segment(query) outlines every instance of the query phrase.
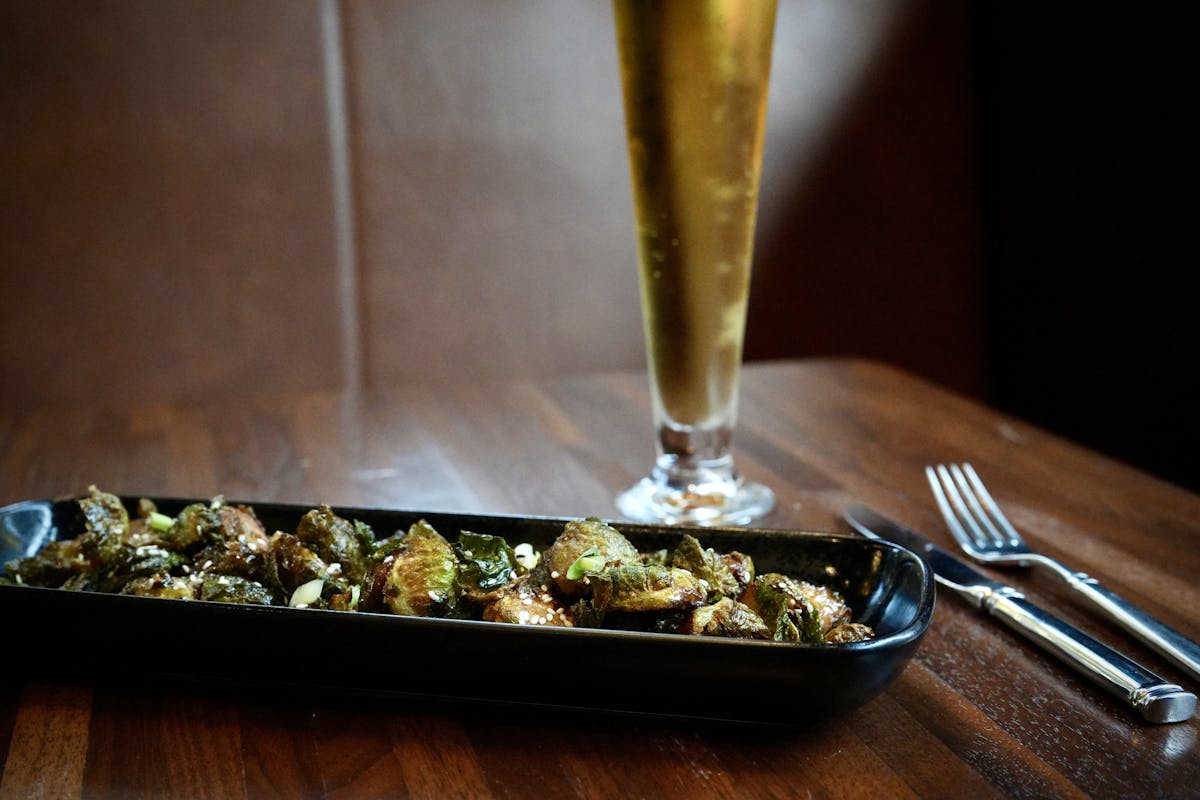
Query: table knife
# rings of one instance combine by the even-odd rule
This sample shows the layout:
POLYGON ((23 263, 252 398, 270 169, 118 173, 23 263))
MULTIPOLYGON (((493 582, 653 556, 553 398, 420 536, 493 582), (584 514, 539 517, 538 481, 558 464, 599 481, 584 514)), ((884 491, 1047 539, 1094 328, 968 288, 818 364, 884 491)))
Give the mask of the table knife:
POLYGON ((1142 666, 1028 600, 1015 588, 997 581, 915 532, 862 505, 850 505, 843 513, 844 518, 858 532, 869 538, 886 540, 910 550, 924 558, 932 569, 938 582, 1073 668, 1111 694, 1121 699, 1146 720, 1153 723, 1173 723, 1189 720, 1195 712, 1198 697, 1179 686, 1168 682, 1142 666))

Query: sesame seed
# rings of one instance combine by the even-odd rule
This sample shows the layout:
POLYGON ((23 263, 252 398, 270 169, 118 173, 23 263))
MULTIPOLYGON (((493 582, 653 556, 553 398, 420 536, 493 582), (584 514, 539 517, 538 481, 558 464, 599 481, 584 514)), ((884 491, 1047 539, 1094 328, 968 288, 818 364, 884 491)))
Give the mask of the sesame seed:
POLYGON ((438 593, 434 590, 428 590, 427 594, 431 600, 438 601, 438 593))
POLYGON ((527 622, 530 616, 528 611, 522 609, 517 616, 518 621, 523 624, 527 622))
POLYGON ((560 573, 556 570, 550 573, 551 578, 556 579, 560 576, 560 573))
POLYGON ((524 597, 521 601, 522 604, 528 606, 528 605, 532 605, 533 600, 529 597, 524 597))

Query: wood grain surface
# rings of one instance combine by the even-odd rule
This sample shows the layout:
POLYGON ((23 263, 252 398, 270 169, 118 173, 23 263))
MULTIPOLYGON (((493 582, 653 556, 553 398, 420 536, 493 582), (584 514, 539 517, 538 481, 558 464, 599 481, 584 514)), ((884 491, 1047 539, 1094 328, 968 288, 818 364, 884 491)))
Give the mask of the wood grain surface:
MULTIPOLYGON (((77 678, 52 680, 13 672, 28 643, 5 642, 0 700, 0 797, 285 797, 648 798, 669 797, 1188 797, 1200 783, 1198 721, 1162 726, 1147 725, 1071 671, 943 591, 930 629, 904 673, 881 694, 849 713, 817 726, 773 729, 550 709, 410 699, 370 703, 350 696, 238 691, 134 680, 90 680, 87 667, 104 653, 81 653, 77 678)), ((646 379, 638 372, 557 379, 423 384, 365 394, 314 392, 196 404, 141 401, 104 405, 48 405, 0 412, 0 503, 80 492, 92 482, 121 493, 202 496, 217 494, 274 501, 566 516, 614 516, 613 495, 648 469, 652 456, 646 379)), ((1088 573, 1191 637, 1200 636, 1200 498, 892 367, 869 361, 816 360, 752 365, 746 370, 736 456, 745 475, 773 486, 780 502, 763 526, 847 532, 839 513, 850 502, 865 502, 949 544, 921 471, 926 463, 970 460, 1032 543, 1088 573)), ((1196 691, 1174 667, 1074 601, 1052 577, 1017 571, 1002 574, 1033 598, 1162 675, 1196 691)), ((347 653, 349 667, 369 653, 347 653)))

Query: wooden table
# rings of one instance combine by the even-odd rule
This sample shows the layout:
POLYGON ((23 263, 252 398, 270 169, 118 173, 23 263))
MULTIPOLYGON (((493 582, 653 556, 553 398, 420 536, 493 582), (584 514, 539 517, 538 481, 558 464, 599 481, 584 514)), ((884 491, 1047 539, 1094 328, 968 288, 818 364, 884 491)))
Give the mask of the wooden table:
MULTIPOLYGON (((301 702, 183 687, 89 680, 86 664, 104 653, 81 653, 79 679, 71 682, 6 681, 0 684, 0 797, 774 797, 1193 796, 1200 781, 1196 720, 1164 727, 1145 724, 1080 677, 943 591, 915 659, 887 690, 850 714, 817 727, 782 731, 570 712, 412 701, 381 704, 337 697, 301 702)), ((618 374, 513 383, 418 385, 377 392, 276 397, 261 386, 223 402, 195 406, 137 401, 119 407, 53 407, 0 411, 0 502, 81 492, 90 482, 119 493, 253 498, 291 502, 614 518, 612 496, 647 470, 652 458, 646 383, 643 375, 618 374)), ((970 460, 1033 543, 1092 575, 1186 634, 1200 637, 1200 498, 884 365, 851 360, 752 364, 745 373, 737 458, 745 475, 775 487, 779 505, 763 526, 848 532, 839 512, 850 502, 866 502, 948 543, 921 470, 929 462, 970 460)), ((1178 670, 1075 602, 1049 575, 1009 572, 1004 575, 1038 600, 1166 677, 1196 690, 1178 670)), ((4 662, 19 658, 24 643, 4 642, 4 662)))

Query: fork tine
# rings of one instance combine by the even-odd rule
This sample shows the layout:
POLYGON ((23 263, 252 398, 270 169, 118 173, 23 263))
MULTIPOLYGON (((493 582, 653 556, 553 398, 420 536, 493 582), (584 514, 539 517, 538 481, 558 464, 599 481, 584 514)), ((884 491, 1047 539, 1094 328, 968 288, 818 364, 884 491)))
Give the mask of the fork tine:
POLYGON ((968 482, 962 468, 957 465, 950 465, 948 473, 968 509, 969 513, 977 528, 978 535, 992 547, 1002 547, 1005 543, 1005 536, 997 527, 982 506, 973 488, 968 482))
POLYGON ((957 512, 957 516, 970 532, 977 548, 984 549, 994 548, 996 544, 989 531, 981 524, 964 498, 964 493, 957 484, 948 468, 944 465, 938 465, 937 472, 945 492, 951 503, 957 512))
MULTIPOLYGON (((970 532, 963 526, 951 502, 943 488, 938 476, 933 467, 925 466, 925 473, 938 506, 952 534, 962 547, 972 552, 983 545, 974 538, 974 531, 970 532)), ((943 465, 938 465, 938 471, 944 471, 943 465)))
POLYGON ((963 463, 962 471, 971 484, 977 496, 990 513, 991 517, 1003 532, 1000 536, 1007 539, 1007 543, 1014 546, 1019 546, 1023 544, 1023 539, 1002 512, 973 468, 969 463, 963 463))

